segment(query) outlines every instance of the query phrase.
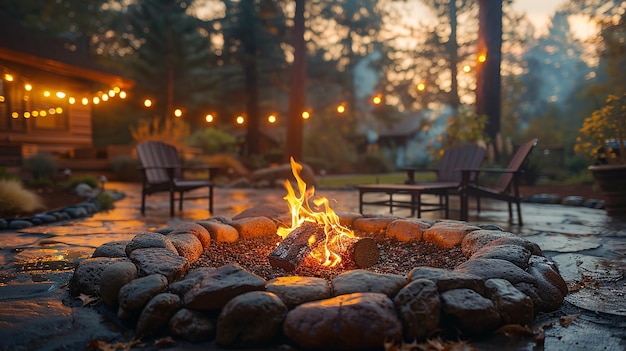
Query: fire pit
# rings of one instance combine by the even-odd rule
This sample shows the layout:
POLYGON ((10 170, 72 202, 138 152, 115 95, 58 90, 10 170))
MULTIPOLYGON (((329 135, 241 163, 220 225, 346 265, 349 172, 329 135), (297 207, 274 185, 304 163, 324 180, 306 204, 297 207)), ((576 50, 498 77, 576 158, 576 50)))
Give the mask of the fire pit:
POLYGON ((217 217, 151 232, 139 233, 130 242, 112 242, 97 248, 91 259, 80 262, 69 284, 70 293, 101 296, 108 309, 117 309, 117 317, 136 324, 137 335, 156 337, 167 334, 179 339, 195 342, 214 342, 227 347, 274 346, 284 344, 311 349, 350 349, 379 348, 434 336, 479 337, 508 324, 529 324, 538 312, 554 310, 562 303, 567 288, 555 265, 543 256, 538 245, 493 226, 483 227, 456 221, 424 221, 390 217, 364 217, 358 214, 337 214, 329 208, 327 200, 314 198, 314 190, 307 188, 298 175, 299 164, 291 161, 300 197, 286 181, 288 211, 269 206, 247 210, 232 218, 217 217))

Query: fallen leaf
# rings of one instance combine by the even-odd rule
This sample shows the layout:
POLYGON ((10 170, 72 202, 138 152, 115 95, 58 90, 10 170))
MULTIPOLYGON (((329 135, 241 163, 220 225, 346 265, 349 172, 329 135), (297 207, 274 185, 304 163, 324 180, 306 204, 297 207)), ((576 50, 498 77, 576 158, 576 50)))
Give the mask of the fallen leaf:
POLYGON ((99 300, 99 297, 86 295, 87 294, 81 294, 77 297, 82 301, 83 306, 86 306, 95 301, 99 300))
POLYGON ((562 327, 566 327, 566 328, 574 321, 580 317, 580 314, 575 314, 573 315, 563 316, 559 318, 559 323, 562 327))
POLYGON ((134 339, 127 342, 122 342, 110 343, 100 340, 92 340, 89 344, 86 349, 88 351, 130 351, 132 347, 138 343, 138 340, 134 339))

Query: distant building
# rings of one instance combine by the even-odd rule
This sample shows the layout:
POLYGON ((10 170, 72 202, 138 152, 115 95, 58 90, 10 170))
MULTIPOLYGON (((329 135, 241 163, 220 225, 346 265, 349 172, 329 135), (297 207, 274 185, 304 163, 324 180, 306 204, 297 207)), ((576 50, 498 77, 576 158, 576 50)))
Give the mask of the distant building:
POLYGON ((132 87, 134 82, 95 64, 88 56, 86 49, 75 43, 55 38, 48 38, 30 33, 24 29, 15 21, 0 13, 0 166, 18 166, 22 159, 38 152, 71 153, 75 150, 93 147, 92 128, 92 109, 95 101, 120 98, 120 93, 132 87))

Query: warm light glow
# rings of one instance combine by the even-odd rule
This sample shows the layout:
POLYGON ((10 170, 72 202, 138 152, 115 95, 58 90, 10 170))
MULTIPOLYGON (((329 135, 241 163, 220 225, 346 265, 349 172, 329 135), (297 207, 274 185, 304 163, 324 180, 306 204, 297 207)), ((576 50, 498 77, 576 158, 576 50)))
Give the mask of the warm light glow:
POLYGON ((422 91, 425 90, 425 84, 423 83, 418 83, 416 87, 418 91, 422 91))
POLYGON ((330 249, 336 247, 341 247, 341 242, 343 238, 350 237, 354 237, 354 232, 348 228, 340 224, 339 216, 330 208, 328 199, 324 197, 313 198, 315 191, 314 187, 308 187, 299 174, 303 167, 292 158, 291 161, 292 172, 296 180, 299 193, 299 196, 296 195, 291 183, 289 180, 285 180, 285 187, 288 193, 284 198, 288 203, 291 216, 291 228, 280 227, 277 231, 278 235, 284 238, 295 229, 307 222, 316 223, 324 227, 324 237, 319 237, 318 240, 313 236, 309 238, 308 243, 311 246, 315 245, 312 250, 310 255, 319 261, 321 265, 333 267, 340 263, 341 259, 340 255, 330 249), (311 202, 322 211, 315 210, 310 207, 311 202))
POLYGON ((44 91, 43 94, 45 97, 50 97, 51 95, 52 94, 48 91, 44 91))
POLYGON ((12 118, 18 118, 19 116, 20 115, 16 112, 12 112, 12 118))
POLYGON ((54 108, 50 108, 48 111, 48 112, 50 115, 54 115, 56 112, 54 108))
POLYGON ((41 110, 39 113, 40 116, 43 117, 47 116, 47 112, 45 110, 41 110))
POLYGON ((61 107, 57 107, 55 110, 57 114, 61 114, 63 113, 63 109, 61 107))
POLYGON ((1 95, 0 96, 0 103, 6 102, 5 101, 5 97, 1 95))
POLYGON ((116 87, 113 88, 113 91, 116 93, 120 93, 121 89, 120 88, 116 86, 116 87))
POLYGON ((277 117, 273 114, 272 114, 268 116, 268 122, 272 124, 276 122, 277 121, 277 117))
POLYGON ((302 117, 303 119, 307 119, 310 118, 310 113, 308 111, 304 111, 303 113, 302 111, 302 117))
POLYGON ((30 112, 24 112, 24 118, 28 118, 27 119, 31 117, 31 116, 30 112))
POLYGON ((58 91, 59 92, 55 92, 57 93, 55 94, 57 98, 62 99, 66 97, 66 94, 64 92, 58 91))
POLYGON ((33 111, 32 114, 33 117, 38 117, 39 113, 38 111, 33 111))
POLYGON ((337 110, 337 112, 341 114, 345 112, 345 106, 343 105, 339 105, 336 110, 337 110))
POLYGON ((98 97, 94 97, 93 99, 93 103, 97 105, 98 104, 100 103, 100 99, 98 97))
POLYGON ((236 123, 241 125, 242 124, 243 124, 245 120, 243 116, 239 115, 238 117, 237 115, 236 122, 236 123))
POLYGON ((116 93, 113 89, 112 89, 108 91, 108 94, 110 97, 114 97, 116 93))
POLYGON ((125 99, 127 96, 127 95, 125 91, 121 91, 119 94, 119 96, 121 99, 125 99))
POLYGON ((174 110, 174 116, 177 117, 181 117, 183 115, 183 111, 179 108, 178 108, 174 110))
POLYGON ((109 97, 108 95, 104 94, 104 96, 103 94, 101 98, 104 102, 108 101, 109 97))
POLYGON ((467 65, 466 64, 463 68, 463 71, 467 73, 469 73, 471 70, 471 66, 467 65))
POLYGON ((212 114, 207 114, 205 117, 205 121, 208 123, 212 123, 214 120, 214 118, 212 114))
POLYGON ((75 104, 76 100, 74 97, 70 97, 68 100, 69 103, 71 104, 75 104))
POLYGON ((152 105, 152 100, 150 99, 145 99, 143 104, 144 104, 145 107, 151 107, 152 105))
POLYGON ((81 102, 83 106, 84 105, 87 105, 89 102, 90 101, 86 98, 82 98, 81 102))
MULTIPOLYGON (((9 74, 5 74, 4 77, 5 80, 10 82, 14 80, 13 76, 9 74)), ((16 118, 15 116, 14 118, 16 118)))
POLYGON ((379 95, 375 96, 372 100, 372 101, 375 105, 379 105, 382 101, 382 97, 379 95))
POLYGON ((484 63, 486 60, 486 54, 479 54, 477 60, 479 61, 477 62, 484 63))
POLYGON ((24 87, 26 91, 31 91, 33 87, 32 86, 31 84, 26 83, 24 87))

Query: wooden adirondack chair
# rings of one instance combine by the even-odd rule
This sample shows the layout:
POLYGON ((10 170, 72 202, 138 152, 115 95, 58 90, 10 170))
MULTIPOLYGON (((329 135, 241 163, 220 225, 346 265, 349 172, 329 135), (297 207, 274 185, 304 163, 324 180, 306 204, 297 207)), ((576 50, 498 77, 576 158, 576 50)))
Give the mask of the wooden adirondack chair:
POLYGON ((444 210, 446 219, 449 217, 448 201, 450 194, 456 192, 460 185, 462 179, 461 174, 457 169, 462 168, 474 168, 479 167, 483 160, 485 153, 485 147, 473 144, 446 149, 437 169, 404 168, 408 175, 408 181, 404 184, 369 184, 359 185, 359 211, 363 214, 363 205, 369 205, 388 206, 391 214, 394 207, 411 208, 411 215, 416 213, 419 218, 422 212, 444 210), (414 178, 415 172, 436 172, 437 179, 433 182, 416 183, 414 178), (364 196, 369 193, 384 193, 389 195, 388 199, 382 200, 365 201, 364 196), (421 194, 439 195, 439 203, 430 203, 421 201, 421 194), (397 200, 392 197, 397 194, 411 194, 410 200, 397 200))
POLYGON ((461 220, 468 220, 468 197, 473 196, 477 198, 477 209, 480 213, 480 199, 481 197, 499 200, 508 202, 509 222, 513 223, 513 217, 512 204, 515 203, 517 207, 518 225, 523 225, 521 209, 521 198, 519 192, 519 181, 529 155, 538 142, 538 138, 535 138, 520 146, 505 169, 475 168, 471 168, 459 169, 462 175, 462 180, 459 189, 461 200, 461 220), (499 173, 501 175, 497 183, 492 187, 483 186, 478 183, 478 177, 480 172, 499 173))
POLYGON ((143 174, 142 189, 141 214, 145 214, 145 196, 160 192, 169 192, 170 198, 170 217, 175 215, 174 205, 175 200, 179 199, 179 211, 182 211, 183 205, 183 200, 200 199, 208 199, 209 203, 209 212, 213 215, 213 189, 214 185, 213 181, 214 171, 218 168, 213 166, 208 166, 197 168, 193 168, 194 171, 208 171, 208 179, 185 179, 184 176, 185 168, 184 168, 177 149, 172 145, 157 141, 148 141, 139 144, 136 149, 138 158, 141 164, 140 168, 143 174), (193 190, 206 187, 208 190, 208 194, 199 196, 189 197, 184 197, 184 193, 193 190))

